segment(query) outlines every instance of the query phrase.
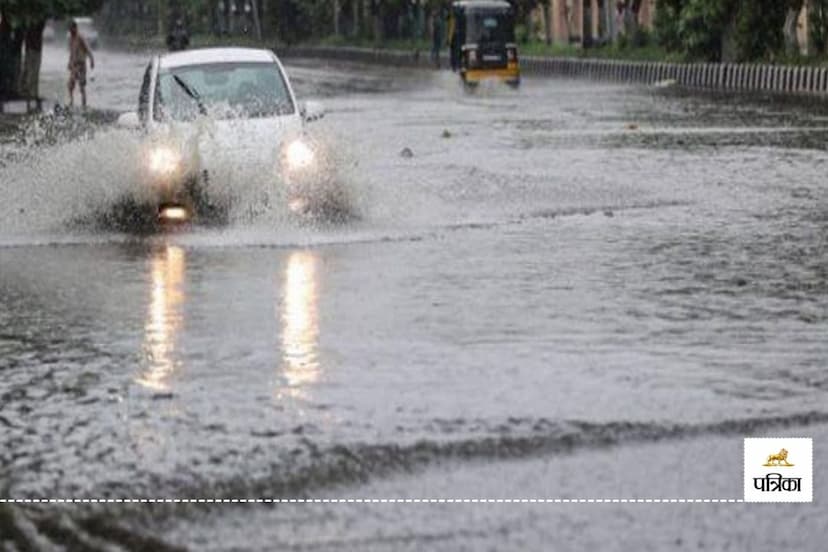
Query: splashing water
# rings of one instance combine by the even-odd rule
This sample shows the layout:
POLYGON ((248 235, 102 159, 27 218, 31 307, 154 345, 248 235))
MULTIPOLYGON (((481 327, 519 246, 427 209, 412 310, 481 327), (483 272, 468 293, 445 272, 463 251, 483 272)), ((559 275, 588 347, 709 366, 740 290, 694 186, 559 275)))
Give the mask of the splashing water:
POLYGON ((90 234, 113 239, 112 230, 129 233, 141 229, 109 224, 114 220, 121 220, 123 209, 144 209, 154 217, 153 203, 158 201, 147 169, 152 150, 163 143, 181 151, 188 166, 201 166, 202 158, 209 155, 210 179, 206 184, 212 201, 217 201, 227 212, 228 226, 251 226, 261 229, 313 225, 351 220, 359 213, 346 171, 353 165, 333 134, 321 132, 310 140, 317 154, 317 166, 312 175, 312 181, 304 191, 309 200, 324 206, 324 210, 309 216, 293 214, 286 192, 286 183, 279 173, 279 147, 276 140, 271 148, 225 149, 213 146, 203 147, 204 142, 222 132, 231 134, 231 139, 244 140, 245 125, 221 123, 205 118, 192 125, 171 127, 162 135, 151 137, 105 124, 93 124, 82 118, 46 116, 33 119, 20 131, 13 154, 7 154, 7 164, 0 167, 0 192, 6 199, 0 207, 0 238, 6 244, 53 243, 88 239, 90 234))

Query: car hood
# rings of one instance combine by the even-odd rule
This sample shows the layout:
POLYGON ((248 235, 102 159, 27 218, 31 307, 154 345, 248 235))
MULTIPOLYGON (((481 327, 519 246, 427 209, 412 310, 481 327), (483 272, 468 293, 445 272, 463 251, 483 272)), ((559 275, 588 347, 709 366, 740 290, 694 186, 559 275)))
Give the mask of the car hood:
POLYGON ((178 143, 190 159, 191 168, 211 172, 241 167, 257 170, 276 168, 282 146, 287 141, 301 134, 302 128, 301 118, 297 115, 268 118, 215 120, 204 119, 191 123, 177 123, 166 129, 174 143, 178 143))
POLYGON ((302 125, 299 117, 287 116, 283 117, 216 121, 210 127, 201 132, 198 138, 198 151, 202 167, 209 169, 217 163, 236 165, 240 163, 247 165, 273 165, 278 159, 279 153, 284 141, 298 135, 301 131, 302 125))

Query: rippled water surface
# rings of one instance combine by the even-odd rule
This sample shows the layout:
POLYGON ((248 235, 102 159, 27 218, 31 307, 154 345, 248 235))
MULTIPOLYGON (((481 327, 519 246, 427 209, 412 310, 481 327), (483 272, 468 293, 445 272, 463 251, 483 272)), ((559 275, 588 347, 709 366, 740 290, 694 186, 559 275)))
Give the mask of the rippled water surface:
MULTIPOLYGON (((136 184, 136 136, 104 126, 70 141, 29 139, 5 146, 0 177, 0 491, 14 497, 221 497, 488 496, 740 496, 742 436, 786 432, 827 435, 828 271, 827 109, 821 104, 781 103, 759 98, 695 96, 577 81, 527 79, 519 92, 491 87, 465 95, 451 75, 296 61, 288 69, 301 96, 323 98, 330 113, 313 130, 334 146, 354 216, 345 222, 303 221, 277 216, 237 218, 229 226, 142 237, 74 225, 72 221, 136 184), (711 446, 723 473, 700 484, 711 446)), ((572 544, 576 527, 596 520, 585 510, 491 510, 313 507, 215 510, 169 506, 146 509, 124 506, 0 510, 0 521, 35 539, 96 539, 129 547, 256 548, 453 549, 489 545, 513 549, 572 544)), ((750 535, 756 519, 747 511, 661 510, 607 509, 604 530, 613 535, 631 517, 635 526, 660 525, 660 548, 769 542, 750 535), (695 529, 669 530, 683 518, 695 529)), ((107 110, 131 109, 145 56, 103 52, 89 96, 107 110)), ((787 511, 800 529, 779 543, 815 544, 826 528, 815 505, 787 511)), ((59 90, 58 53, 51 52, 45 84, 59 90)), ((249 183, 250 174, 228 171, 228 188, 249 183)))

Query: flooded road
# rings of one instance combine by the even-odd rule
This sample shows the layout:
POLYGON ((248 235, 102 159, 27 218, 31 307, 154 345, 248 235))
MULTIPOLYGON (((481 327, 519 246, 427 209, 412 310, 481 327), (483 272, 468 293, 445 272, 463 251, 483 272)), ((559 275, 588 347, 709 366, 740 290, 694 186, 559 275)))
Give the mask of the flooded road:
MULTIPOLYGON (((448 74, 290 60, 288 71, 301 98, 322 98, 329 114, 312 129, 334 145, 355 217, 345 223, 310 223, 277 217, 234 218, 229 226, 142 237, 76 226, 71 222, 110 201, 134 179, 136 136, 108 127, 73 141, 21 146, 0 171, 0 491, 15 498, 603 498, 741 498, 742 437, 761 435, 815 436, 815 456, 824 458, 828 420, 828 189, 826 185, 828 110, 824 105, 776 104, 754 98, 698 96, 580 81, 527 79, 519 92, 489 87, 468 96, 448 74)), ((767 510, 746 505, 219 505, 92 505, 16 507, 0 516, 33 541, 64 538, 150 549, 420 549, 589 547, 631 524, 642 536, 609 548, 817 546, 828 527, 820 502, 779 508, 775 523, 760 522, 767 510)), ((134 110, 146 55, 100 52, 89 102, 106 109, 134 110)), ((63 60, 54 50, 45 59, 46 93, 60 98, 63 60)), ((816 497, 828 490, 818 477, 816 497)))

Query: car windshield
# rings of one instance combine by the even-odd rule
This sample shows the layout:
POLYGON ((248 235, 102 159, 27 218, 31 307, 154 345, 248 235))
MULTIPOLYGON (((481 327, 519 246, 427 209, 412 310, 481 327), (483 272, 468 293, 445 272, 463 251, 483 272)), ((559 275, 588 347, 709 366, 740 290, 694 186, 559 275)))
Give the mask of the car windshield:
POLYGON ((294 114, 294 106, 278 64, 270 62, 253 62, 249 63, 222 63, 187 66, 160 71, 156 89, 155 120, 169 119, 182 121, 193 120, 202 110, 215 118, 252 118, 294 114))
POLYGON ((510 11, 506 10, 499 10, 495 11, 478 11, 470 12, 467 17, 467 42, 491 43, 492 42, 507 43, 515 41, 513 19, 510 11))

